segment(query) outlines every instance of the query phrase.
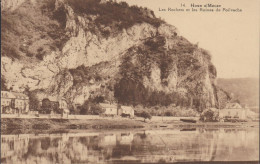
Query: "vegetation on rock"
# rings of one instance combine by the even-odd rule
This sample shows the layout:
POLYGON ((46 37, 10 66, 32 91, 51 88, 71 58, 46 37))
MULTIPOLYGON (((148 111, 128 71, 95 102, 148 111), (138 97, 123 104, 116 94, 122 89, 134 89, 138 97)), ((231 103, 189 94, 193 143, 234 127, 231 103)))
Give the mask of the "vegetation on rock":
POLYGON ((217 122, 219 119, 219 114, 217 110, 207 109, 208 110, 204 110, 201 115, 200 118, 201 121, 208 122, 217 122))

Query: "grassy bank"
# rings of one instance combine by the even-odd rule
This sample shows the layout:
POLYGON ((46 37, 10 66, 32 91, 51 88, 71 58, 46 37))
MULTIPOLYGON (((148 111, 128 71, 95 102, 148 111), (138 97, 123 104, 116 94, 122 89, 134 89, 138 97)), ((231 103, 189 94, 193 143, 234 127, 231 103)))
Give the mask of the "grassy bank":
POLYGON ((150 121, 144 122, 139 120, 123 119, 112 119, 94 120, 96 119, 88 120, 64 119, 36 119, 30 118, 32 119, 14 118, 1 118, 1 130, 3 134, 18 133, 16 134, 25 133, 41 133, 68 132, 72 130, 100 129, 104 130, 127 129, 132 130, 137 128, 142 129, 167 128, 165 129, 174 128, 233 128, 259 128, 259 122, 233 123, 226 122, 222 123, 217 122, 213 123, 206 123, 202 122, 194 123, 186 123, 178 121, 150 121))
POLYGON ((144 123, 140 121, 136 121, 128 119, 120 120, 111 120, 107 119, 99 120, 89 120, 67 119, 44 119, 46 118, 41 119, 29 118, 31 119, 21 118, 1 118, 1 130, 4 131, 11 131, 15 130, 26 131, 31 130, 39 132, 43 131, 56 130, 56 131, 72 129, 119 129, 142 128, 144 127, 144 123))

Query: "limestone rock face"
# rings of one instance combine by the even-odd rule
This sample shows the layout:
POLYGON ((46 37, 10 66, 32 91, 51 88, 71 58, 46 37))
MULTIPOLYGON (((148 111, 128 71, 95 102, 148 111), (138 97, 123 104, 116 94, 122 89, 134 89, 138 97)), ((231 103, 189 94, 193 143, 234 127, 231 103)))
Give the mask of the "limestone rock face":
MULTIPOLYGON (((21 26, 25 28, 21 34, 24 38, 24 42, 19 42, 17 53, 20 58, 12 57, 12 52, 3 52, 1 64, 1 75, 5 80, 7 88, 12 88, 21 92, 26 88, 39 93, 39 97, 48 96, 64 97, 71 103, 81 104, 91 96, 100 95, 110 98, 113 97, 113 87, 123 78, 129 78, 132 72, 123 72, 122 68, 127 67, 123 61, 124 57, 133 53, 130 57, 135 70, 141 71, 139 79, 144 87, 152 91, 160 91, 168 94, 176 92, 186 95, 193 90, 195 90, 196 86, 201 85, 200 94, 211 106, 215 106, 217 100, 213 86, 213 82, 216 77, 208 69, 211 64, 210 59, 207 58, 200 49, 190 43, 185 39, 178 35, 178 31, 175 27, 162 21, 159 26, 149 22, 157 19, 150 10, 142 12, 147 15, 143 21, 137 22, 121 29, 117 28, 113 24, 121 23, 113 19, 110 25, 97 25, 97 20, 101 17, 100 14, 78 13, 80 11, 75 11, 71 5, 62 0, 31 1, 15 0, 3 0, 1 4, 2 10, 6 12, 2 15, 8 17, 12 14, 16 14, 22 17, 26 17, 22 11, 30 6, 35 5, 35 10, 42 10, 42 19, 45 20, 44 25, 57 28, 57 31, 43 31, 49 28, 39 29, 37 26, 39 22, 33 22, 36 24, 27 24, 26 20, 21 26), (48 47, 50 48, 38 47, 32 43, 27 44, 27 40, 33 39, 35 37, 23 36, 35 31, 48 47), (30 56, 28 52, 21 49, 25 44, 29 50, 35 48, 36 56, 30 56), (43 52, 45 52, 42 58, 34 58, 43 52), (59 17, 59 13, 63 13, 64 18, 59 17), (171 60, 164 60, 165 56, 171 60), (195 59, 197 66, 193 66, 195 59)), ((3 41, 12 43, 12 37, 7 36, 3 41)), ((9 29, 3 29, 10 32, 10 33, 16 33, 9 29)), ((193 92, 195 97, 198 93, 197 90, 193 92)), ((29 12, 34 12, 34 8, 30 8, 29 12)), ((15 22, 16 17, 10 17, 15 22)), ((104 5, 110 2, 106 2, 101 4, 104 5)), ((15 23, 11 25, 15 27, 15 23)))
POLYGON ((25 0, 2 0, 1 3, 1 9, 2 11, 6 11, 7 10, 12 11, 19 7, 21 4, 25 2, 25 0))

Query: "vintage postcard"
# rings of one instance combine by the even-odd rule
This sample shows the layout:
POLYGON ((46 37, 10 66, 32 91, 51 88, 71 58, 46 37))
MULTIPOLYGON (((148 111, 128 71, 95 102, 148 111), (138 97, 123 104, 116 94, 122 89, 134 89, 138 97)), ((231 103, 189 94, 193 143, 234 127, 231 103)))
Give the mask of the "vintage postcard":
POLYGON ((119 163, 199 163, 204 162, 217 163, 259 163, 259 58, 260 0, 115 0, 1 0, 1 164, 40 164, 119 163))

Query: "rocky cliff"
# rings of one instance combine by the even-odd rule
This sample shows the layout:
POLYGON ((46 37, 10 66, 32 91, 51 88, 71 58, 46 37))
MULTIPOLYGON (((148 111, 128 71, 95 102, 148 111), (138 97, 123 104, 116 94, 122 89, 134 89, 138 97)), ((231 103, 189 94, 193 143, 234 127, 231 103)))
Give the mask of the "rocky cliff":
POLYGON ((173 103, 182 106, 190 106, 203 109, 207 106, 215 107, 218 103, 218 96, 215 81, 217 73, 215 68, 211 61, 211 57, 208 52, 191 43, 183 37, 178 35, 178 29, 155 17, 152 10, 131 6, 126 3, 120 3, 95 0, 33 0, 29 1, 15 0, 3 0, 1 4, 2 10, 1 30, 2 52, 1 70, 2 85, 8 89, 12 88, 21 91, 28 90, 35 93, 39 99, 46 97, 65 97, 70 104, 81 104, 90 97, 100 96, 107 100, 120 102, 124 104, 161 105, 167 105, 173 103))

